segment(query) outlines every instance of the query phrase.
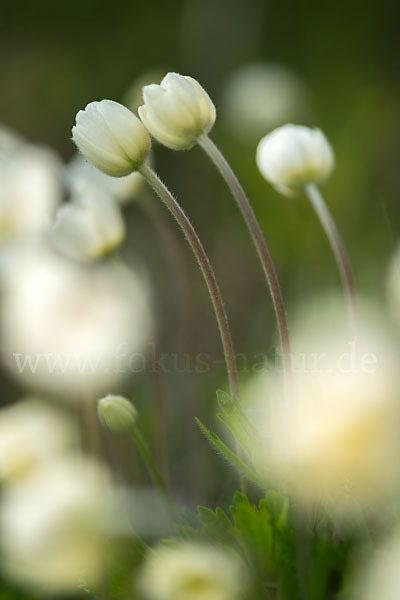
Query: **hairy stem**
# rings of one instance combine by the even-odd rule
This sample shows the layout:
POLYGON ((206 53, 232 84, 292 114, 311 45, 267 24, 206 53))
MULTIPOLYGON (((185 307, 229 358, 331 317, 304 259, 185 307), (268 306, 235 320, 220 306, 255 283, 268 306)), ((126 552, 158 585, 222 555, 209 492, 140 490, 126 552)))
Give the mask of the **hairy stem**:
POLYGON ((190 221, 176 200, 154 171, 148 165, 142 165, 139 170, 153 188, 157 194, 174 217, 181 228, 194 253, 206 283, 214 309, 220 333, 228 375, 231 395, 238 397, 239 393, 239 389, 235 355, 228 320, 217 281, 207 255, 190 221))
MULTIPOLYGON (((178 223, 184 234, 195 256, 206 283, 213 306, 219 330, 223 348, 229 383, 230 392, 232 396, 239 398, 239 387, 235 354, 228 320, 219 288, 214 272, 204 248, 193 226, 183 210, 165 185, 151 168, 147 165, 143 164, 138 170, 143 175, 178 223)), ((241 486, 244 493, 248 494, 248 485, 246 480, 240 475, 241 486)), ((241 453, 236 441, 236 449, 240 456, 241 453)))
POLYGON ((291 369, 291 352, 286 312, 280 286, 274 264, 259 223, 248 199, 241 185, 233 171, 223 155, 214 143, 207 135, 203 134, 198 139, 198 143, 210 158, 222 175, 238 205, 249 230, 257 251, 269 288, 277 320, 281 342, 283 364, 286 375, 289 376, 291 369))

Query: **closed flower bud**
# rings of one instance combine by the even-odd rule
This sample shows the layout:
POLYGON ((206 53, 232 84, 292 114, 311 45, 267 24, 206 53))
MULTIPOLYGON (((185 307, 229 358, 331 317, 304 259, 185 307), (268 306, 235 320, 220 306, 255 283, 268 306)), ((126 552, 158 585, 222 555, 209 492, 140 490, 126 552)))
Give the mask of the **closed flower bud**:
POLYGON ((307 127, 288 124, 273 131, 261 139, 257 149, 256 159, 258 167, 263 176, 282 193, 286 195, 291 195, 308 184, 313 183, 319 184, 326 180, 332 172, 334 165, 334 156, 331 146, 322 131, 316 128, 312 129, 307 127))
POLYGON ((98 417, 104 427, 115 433, 122 433, 131 430, 135 423, 137 412, 134 406, 125 397, 114 395, 108 395, 98 401, 98 417))
POLYGON ((83 111, 79 111, 76 117, 76 124, 72 130, 73 139, 79 149, 89 161, 106 174, 117 177, 125 176, 136 170, 146 159, 150 150, 150 137, 140 121, 131 111, 119 103, 109 100, 89 103, 83 111))
POLYGON ((197 138, 201 135, 209 132, 215 122, 216 114, 214 105, 206 92, 194 78, 173 73, 168 73, 159 85, 154 84, 143 87, 143 94, 144 104, 138 110, 141 119, 148 130, 159 142, 174 150, 189 149, 195 144, 197 138))

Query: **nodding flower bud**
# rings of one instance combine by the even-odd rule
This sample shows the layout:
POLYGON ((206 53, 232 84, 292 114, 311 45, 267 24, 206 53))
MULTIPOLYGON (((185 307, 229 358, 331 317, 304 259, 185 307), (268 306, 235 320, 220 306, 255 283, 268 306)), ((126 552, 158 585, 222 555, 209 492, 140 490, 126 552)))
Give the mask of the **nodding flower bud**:
POLYGON ((146 159, 150 151, 151 143, 149 134, 138 118, 126 107, 116 102, 109 100, 89 103, 84 110, 79 111, 76 117, 76 124, 72 129, 72 136, 75 143, 84 156, 99 169, 110 176, 119 177, 125 176, 136 170, 146 159))
POLYGON ((121 433, 130 431, 135 424, 137 412, 136 408, 132 404, 132 403, 122 396, 112 395, 110 394, 99 400, 97 410, 99 419, 104 427, 115 433, 121 433))
POLYGON ((288 124, 273 131, 260 140, 257 150, 256 159, 258 167, 263 176, 282 193, 289 196, 299 191, 306 185, 312 183, 319 184, 326 180, 332 172, 334 165, 334 156, 331 146, 322 131, 317 128, 312 129, 307 127, 288 124))
POLYGON ((163 79, 160 85, 153 84, 143 87, 143 97, 144 103, 138 110, 140 118, 149 131, 159 142, 172 149, 176 150, 189 149, 196 143, 197 138, 201 135, 209 132, 215 122, 216 114, 215 107, 207 93, 196 80, 188 76, 184 76, 174 73, 168 73, 163 79))

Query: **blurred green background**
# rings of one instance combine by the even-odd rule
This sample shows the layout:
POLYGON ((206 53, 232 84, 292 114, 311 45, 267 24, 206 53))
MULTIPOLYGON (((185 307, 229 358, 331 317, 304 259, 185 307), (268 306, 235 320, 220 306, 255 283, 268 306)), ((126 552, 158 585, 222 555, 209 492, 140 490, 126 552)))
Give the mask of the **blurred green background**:
MULTIPOLYGON (((301 102, 276 126, 289 120, 321 127, 332 143, 337 159, 336 169, 324 192, 350 253, 359 290, 384 302, 387 265, 399 235, 400 141, 400 40, 399 36, 400 4, 393 0, 337 1, 333 2, 274 0, 172 0, 156 2, 94 2, 81 0, 24 2, 0 0, 0 120, 33 141, 51 145, 67 161, 75 152, 70 136, 76 112, 91 101, 106 98, 122 100, 137 77, 147 78, 149 70, 161 75, 171 70, 196 77, 215 101, 218 117, 211 137, 219 144, 247 190, 263 228, 277 266, 290 317, 299 302, 320 291, 341 288, 330 248, 306 199, 281 197, 262 178, 255 166, 255 149, 259 138, 271 128, 267 122, 257 134, 243 135, 249 114, 230 115, 229 81, 239 68, 262 61, 289 70, 302 86, 301 102)), ((228 308, 238 354, 273 353, 277 342, 272 306, 251 244, 237 209, 219 177, 199 149, 177 153, 156 146, 154 159, 158 172, 177 195, 195 225, 215 267, 228 308)), ((196 265, 167 215, 158 214, 180 260, 171 269, 151 221, 140 206, 133 204, 125 210, 131 235, 124 251, 127 257, 134 255, 148 265, 158 301, 159 352, 177 352, 181 358, 201 352, 211 353, 217 362, 221 357, 221 348, 213 316, 196 265)), ((189 477, 191 492, 197 487, 214 489, 218 460, 201 440, 191 417, 195 412, 212 425, 216 387, 225 385, 222 364, 216 362, 210 373, 167 373, 161 382, 135 384, 149 418, 153 405, 144 398, 160 385, 166 397, 174 479, 181 485, 189 477), (183 416, 188 419, 186 430, 180 430, 183 416), (193 455, 197 455, 197 466, 193 469, 193 455), (189 442, 194 452, 185 451, 189 442)), ((157 203, 145 189, 141 203, 157 203)), ((268 95, 258 101, 269 105, 268 95)))

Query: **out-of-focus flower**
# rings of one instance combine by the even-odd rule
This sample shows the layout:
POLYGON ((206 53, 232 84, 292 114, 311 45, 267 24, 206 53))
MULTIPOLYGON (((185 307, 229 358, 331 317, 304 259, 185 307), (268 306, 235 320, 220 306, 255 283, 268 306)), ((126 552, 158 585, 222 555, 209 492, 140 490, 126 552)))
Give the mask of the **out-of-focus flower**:
POLYGON ((109 264, 99 264, 90 268, 67 260, 61 255, 41 244, 29 243, 10 252, 3 262, 2 274, 3 294, 0 315, 3 361, 13 373, 35 387, 60 394, 81 396, 88 389, 94 394, 103 394, 111 387, 116 387, 122 379, 143 367, 143 353, 147 344, 150 327, 150 313, 148 288, 144 279, 135 272, 109 264))
POLYGON ((293 376, 289 384, 287 401, 283 398, 281 381, 275 381, 274 375, 263 374, 259 376, 266 384, 265 392, 260 396, 258 406, 264 409, 265 449, 252 456, 257 468, 264 472, 267 480, 285 485, 290 493, 305 504, 324 504, 343 509, 341 513, 351 515, 351 509, 360 506, 375 508, 383 502, 393 498, 400 488, 400 478, 394 457, 399 453, 400 406, 398 400, 397 356, 388 336, 376 330, 360 328, 358 340, 349 340, 334 320, 327 325, 317 314, 314 330, 305 318, 302 332, 293 330, 293 376))
POLYGON ((77 443, 75 430, 72 422, 65 414, 37 400, 26 400, 9 407, 0 410, 0 482, 7 482, 14 481, 32 472, 36 468, 46 462, 53 460, 55 456, 75 447, 77 443))
POLYGON ((155 84, 143 87, 143 96, 144 104, 138 109, 139 115, 145 126, 158 141, 168 147, 175 150, 189 149, 195 144, 198 137, 209 132, 214 124, 216 116, 215 107, 207 93, 196 80, 188 76, 183 76, 176 73, 168 73, 163 79, 159 85, 155 84))
POLYGON ((400 559, 400 536, 398 531, 378 546, 380 547, 372 552, 370 548, 364 556, 361 552, 356 556, 357 560, 345 589, 347 590, 343 597, 347 600, 374 600, 381 598, 387 600, 398 600, 400 589, 400 573, 399 569, 400 559))
POLYGON ((286 122, 296 120, 303 117, 307 106, 307 93, 301 80, 292 72, 282 65, 265 62, 258 62, 245 65, 234 71, 227 80, 223 89, 222 106, 221 112, 229 129, 240 138, 251 141, 258 139, 272 129, 286 122))
POLYGON ((84 110, 79 111, 76 117, 76 124, 72 129, 73 140, 84 156, 98 168, 108 175, 116 177, 126 176, 136 170, 147 158, 150 151, 150 136, 138 118, 126 107, 116 102, 109 100, 89 103, 84 110))
POLYGON ((0 141, 0 241, 6 241, 21 235, 45 230, 49 226, 62 197, 61 176, 61 165, 53 153, 45 149, 24 143, 10 134, 0 131, 1 136, 0 141))
POLYGON ((178 546, 157 549, 150 554, 140 576, 139 587, 146 600, 235 600, 242 597, 245 586, 245 575, 243 567, 238 557, 227 551, 206 546, 185 543, 178 546))
POLYGON ((22 137, 10 128, 0 123, 0 153, 1 161, 8 157, 21 148, 25 143, 22 137))
POLYGON ((55 222, 51 231, 51 237, 58 248, 68 256, 78 260, 95 260, 113 251, 122 243, 125 233, 125 227, 120 209, 111 196, 88 181, 81 180, 75 183, 75 194, 69 203, 62 206, 58 211, 55 222))
POLYGON ((95 167, 80 154, 76 154, 67 166, 66 173, 66 178, 67 184, 74 196, 80 188, 82 180, 90 183, 97 188, 103 193, 108 192, 119 204, 124 204, 137 197, 141 191, 143 186, 144 180, 140 173, 134 172, 127 176, 118 178, 107 175, 95 167))
POLYGON ((105 547, 105 532, 107 520, 107 508, 106 501, 108 485, 108 475, 97 463, 81 458, 64 458, 45 465, 20 482, 5 490, 0 505, 0 546, 2 554, 2 568, 5 575, 23 585, 46 594, 66 593, 75 591, 78 586, 97 586, 102 571, 105 547))
POLYGON ((334 156, 331 146, 322 131, 316 128, 312 129, 307 127, 288 124, 273 131, 261 139, 257 149, 256 158, 258 167, 262 175, 284 195, 291 195, 311 183, 323 183, 330 175, 334 166, 334 156))
POLYGON ((109 394, 98 401, 98 417, 104 427, 115 433, 121 433, 131 430, 135 424, 137 412, 135 407, 124 397, 109 394))

